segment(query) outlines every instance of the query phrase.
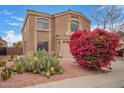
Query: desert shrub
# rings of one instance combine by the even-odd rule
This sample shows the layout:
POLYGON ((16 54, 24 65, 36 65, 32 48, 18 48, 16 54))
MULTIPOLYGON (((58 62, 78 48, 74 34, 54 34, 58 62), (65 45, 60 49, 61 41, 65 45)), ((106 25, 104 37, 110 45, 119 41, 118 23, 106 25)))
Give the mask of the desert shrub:
POLYGON ((21 74, 21 73, 28 72, 36 73, 49 77, 51 75, 59 73, 63 73, 64 69, 59 65, 58 55, 54 53, 49 54, 49 53, 44 50, 40 51, 39 51, 35 53, 28 55, 27 55, 16 60, 16 63, 15 61, 14 65, 11 66, 11 70, 21 74))
POLYGON ((101 29, 95 29, 94 31, 88 32, 84 31, 80 31, 73 33, 70 39, 70 50, 73 56, 76 60, 80 66, 82 66, 86 67, 90 69, 99 70, 103 67, 111 68, 110 66, 113 59, 114 61, 114 57, 117 53, 116 52, 116 48, 120 47, 119 46, 119 35, 114 33, 108 32, 101 29))
POLYGON ((10 68, 6 68, 6 65, 4 69, 2 69, 1 78, 4 80, 6 80, 10 78, 11 76, 11 72, 10 68))
POLYGON ((6 62, 2 60, 0 60, 0 67, 1 67, 5 66, 6 62))

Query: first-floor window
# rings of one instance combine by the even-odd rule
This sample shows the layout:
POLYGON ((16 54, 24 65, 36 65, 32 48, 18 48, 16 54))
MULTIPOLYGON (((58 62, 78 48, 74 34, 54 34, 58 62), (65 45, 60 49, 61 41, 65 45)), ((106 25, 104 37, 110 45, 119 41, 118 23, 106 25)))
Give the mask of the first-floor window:
POLYGON ((46 49, 44 50, 48 51, 48 42, 39 42, 37 45, 37 50, 41 50, 46 49))

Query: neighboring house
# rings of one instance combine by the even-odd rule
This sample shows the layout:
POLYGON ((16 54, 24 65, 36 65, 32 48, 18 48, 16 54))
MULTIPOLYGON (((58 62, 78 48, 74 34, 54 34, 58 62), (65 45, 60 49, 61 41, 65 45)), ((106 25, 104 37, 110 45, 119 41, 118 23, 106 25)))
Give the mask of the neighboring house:
POLYGON ((124 48, 124 32, 122 36, 121 34, 121 39, 120 44, 121 42, 121 48, 124 48))
POLYGON ((7 47, 7 42, 6 41, 1 38, 3 37, 0 37, 0 47, 7 47))
POLYGON ((124 40, 122 38, 120 41, 120 48, 118 49, 120 49, 124 48, 124 40))
POLYGON ((22 31, 23 41, 23 53, 26 54, 30 52, 33 52, 38 50, 39 49, 45 49, 49 52, 58 52, 60 57, 61 57, 64 59, 71 59, 72 57, 70 53, 69 45, 70 35, 74 32, 78 30, 76 29, 86 29, 88 32, 90 29, 90 20, 81 13, 76 11, 72 11, 70 10, 62 12, 57 14, 53 14, 53 15, 45 13, 32 10, 28 10, 26 15, 22 31))
POLYGON ((122 31, 118 31, 120 32, 116 32, 120 35, 120 45, 121 45, 119 49, 120 49, 124 48, 124 32, 122 31))

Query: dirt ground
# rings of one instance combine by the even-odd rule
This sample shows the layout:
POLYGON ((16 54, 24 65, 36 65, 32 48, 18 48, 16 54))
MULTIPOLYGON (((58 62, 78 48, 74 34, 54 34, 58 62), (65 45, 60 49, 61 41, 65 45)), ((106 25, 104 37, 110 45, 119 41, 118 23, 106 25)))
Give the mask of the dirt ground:
MULTIPOLYGON (((28 86, 38 84, 49 82, 60 80, 64 79, 77 77, 82 76, 86 76, 96 74, 99 72, 94 72, 87 70, 84 69, 77 64, 71 61, 63 61, 59 63, 61 64, 60 65, 64 67, 65 70, 63 74, 54 75, 49 78, 47 78, 47 77, 36 74, 28 73, 18 74, 14 72, 14 74, 13 72, 11 78, 5 81, 4 82, 1 78, 0 81, 0 87, 4 88, 8 88, 12 87, 15 88, 28 86)), ((124 61, 124 59, 120 58, 121 57, 116 57, 116 60, 119 60, 124 61)), ((10 60, 7 64, 7 66, 10 66, 12 63, 10 60)))
MULTIPOLYGON (((4 88, 8 88, 13 87, 15 88, 27 86, 38 84, 49 82, 56 81, 56 80, 60 80, 70 78, 81 76, 93 75, 92 74, 94 73, 88 70, 85 70, 82 68, 78 66, 79 65, 75 63, 70 61, 62 61, 64 62, 60 62, 60 65, 64 67, 65 70, 63 74, 54 75, 49 78, 47 78, 47 77, 36 74, 28 73, 19 74, 14 72, 13 74, 12 72, 11 78, 5 81, 4 82, 1 78, 0 81, 0 87, 4 88)), ((8 64, 9 64, 8 66, 13 63, 9 62, 8 64)))

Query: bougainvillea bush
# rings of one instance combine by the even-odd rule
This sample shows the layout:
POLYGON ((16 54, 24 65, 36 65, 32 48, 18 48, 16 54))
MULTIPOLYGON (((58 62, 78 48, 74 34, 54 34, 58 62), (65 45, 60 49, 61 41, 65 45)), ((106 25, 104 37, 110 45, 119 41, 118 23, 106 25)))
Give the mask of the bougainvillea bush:
POLYGON ((93 70, 100 70, 103 68, 101 67, 109 68, 110 70, 111 66, 111 62, 114 60, 114 56, 117 55, 116 48, 120 47, 119 46, 119 40, 120 38, 118 34, 113 33, 105 31, 102 29, 98 29, 98 28, 91 31, 78 31, 72 34, 71 38, 70 39, 70 49, 71 53, 76 60, 80 66, 83 66, 93 70))

